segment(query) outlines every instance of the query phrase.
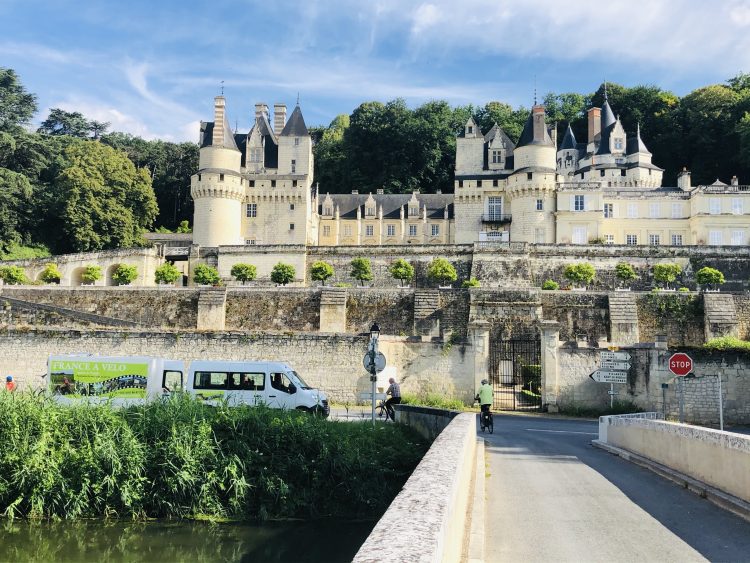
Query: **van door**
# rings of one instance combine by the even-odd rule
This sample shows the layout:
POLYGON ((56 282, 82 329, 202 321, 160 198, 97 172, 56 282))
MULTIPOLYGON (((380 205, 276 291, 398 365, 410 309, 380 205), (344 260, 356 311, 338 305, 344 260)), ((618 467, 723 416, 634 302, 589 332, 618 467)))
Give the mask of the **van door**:
POLYGON ((223 399, 227 389, 227 383, 228 375, 226 371, 219 371, 197 370, 192 373, 192 388, 196 397, 211 404, 216 404, 216 401, 223 399))
POLYGON ((256 369, 252 370, 248 369, 247 371, 237 372, 230 372, 228 378, 228 384, 226 396, 230 405, 234 405, 245 404, 255 406, 266 401, 264 396, 266 388, 265 384, 266 378, 266 374, 256 369))
POLYGON ((297 404, 296 399, 297 388, 287 374, 282 372, 274 372, 269 374, 270 384, 267 395, 268 399, 268 403, 270 407, 291 410, 295 409, 297 404))

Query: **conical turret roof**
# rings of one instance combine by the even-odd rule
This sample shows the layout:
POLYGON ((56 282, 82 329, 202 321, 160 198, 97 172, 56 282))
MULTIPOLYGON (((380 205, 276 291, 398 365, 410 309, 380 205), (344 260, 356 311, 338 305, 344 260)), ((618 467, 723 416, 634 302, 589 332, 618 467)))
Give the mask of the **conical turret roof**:
POLYGON ((281 133, 281 136, 308 136, 309 133, 304 121, 299 105, 297 105, 291 115, 281 133))
POLYGON ((573 132, 569 123, 559 150, 576 149, 577 147, 577 143, 573 132))

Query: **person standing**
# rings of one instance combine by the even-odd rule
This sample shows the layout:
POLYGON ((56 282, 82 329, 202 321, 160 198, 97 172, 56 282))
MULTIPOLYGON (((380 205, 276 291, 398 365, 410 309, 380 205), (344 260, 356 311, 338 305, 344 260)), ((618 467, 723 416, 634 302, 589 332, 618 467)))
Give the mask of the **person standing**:
POLYGON ((400 404, 401 398, 400 386, 392 376, 389 380, 389 386, 386 391, 386 395, 390 395, 390 398, 387 399, 385 403, 386 411, 386 422, 389 416, 395 423, 395 412, 393 406, 395 404, 400 404))
POLYGON ((8 375, 6 378, 6 383, 5 387, 6 391, 10 392, 14 392, 16 390, 17 386, 14 380, 12 375, 8 375))

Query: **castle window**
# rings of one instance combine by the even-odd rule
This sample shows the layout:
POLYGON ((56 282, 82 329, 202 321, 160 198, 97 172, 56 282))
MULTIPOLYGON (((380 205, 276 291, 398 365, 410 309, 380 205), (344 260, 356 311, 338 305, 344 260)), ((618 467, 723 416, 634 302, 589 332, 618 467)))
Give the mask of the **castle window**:
POLYGON ((298 182, 297 180, 293 180, 292 183, 292 187, 296 187, 298 186, 298 182))
POLYGON ((580 211, 584 211, 585 209, 585 196, 583 195, 575 195, 573 196, 574 200, 573 211, 579 212, 580 211))
POLYGON ((387 226, 387 236, 395 236, 395 225, 390 224, 388 225, 387 226))
POLYGON ((627 208, 627 217, 630 218, 637 218, 638 216, 638 207, 636 203, 628 203, 627 208))
POLYGON ((604 218, 612 218, 614 217, 613 208, 613 204, 611 203, 605 203, 603 206, 604 214, 604 218))
POLYGON ((482 181, 480 180, 477 181, 477 185, 478 189, 480 187, 482 187, 482 181))
POLYGON ((733 230, 731 233, 731 245, 740 246, 745 244, 745 230, 733 230))
POLYGON ((467 129, 467 134, 473 134, 473 128, 472 126, 468 126, 467 129))
POLYGON ((680 203, 673 203, 672 206, 672 217, 673 219, 678 218, 682 218, 682 204, 680 203))
POLYGON ((372 225, 366 225, 365 230, 365 235, 369 237, 375 236, 374 235, 374 226, 372 225))
POLYGON ((333 214, 333 208, 329 206, 325 206, 323 209, 323 215, 326 216, 332 216, 333 214))
POLYGON ((409 236, 412 237, 416 237, 417 235, 417 226, 415 225, 409 225, 409 236))
POLYGON ((292 174, 296 173, 296 161, 297 160, 293 159, 291 161, 291 172, 292 174))
POLYGON ((660 244, 660 235, 658 234, 649 234, 649 245, 652 246, 659 246, 660 244))
POLYGON ((375 207, 369 206, 367 207, 366 208, 365 215, 369 217, 374 217, 375 215, 375 207))
POLYGON ((262 148, 251 148, 250 151, 250 161, 254 163, 260 163, 262 162, 263 150, 262 148))
POLYGON ((614 143, 615 150, 617 150, 619 151, 623 149, 623 142, 622 138, 615 138, 614 143))
POLYGON ((543 199, 537 199, 536 202, 536 210, 539 211, 543 211, 543 199))
POLYGON ((295 204, 291 203, 289 207, 289 209, 293 211, 295 208, 295 204))
POLYGON ((255 203, 251 203, 246 205, 246 217, 253 217, 251 218, 257 217, 257 204, 255 203))
POLYGON ((431 230, 432 236, 439 236, 440 232, 440 228, 439 225, 433 225, 435 224, 431 225, 431 230))
POLYGON ((638 244, 637 234, 629 234, 627 235, 626 236, 626 243, 627 245, 631 245, 633 246, 638 244))
POLYGON ((493 150, 492 153, 492 163, 495 164, 502 164, 502 151, 500 150, 493 150))
POLYGON ((201 174, 198 174, 198 180, 200 183, 201 179, 201 174))
POLYGON ((497 221, 501 220, 502 212, 502 197, 492 196, 488 198, 488 219, 491 221, 497 221))
POLYGON ((621 169, 621 174, 619 174, 623 177, 627 176, 626 175, 626 171, 625 169, 621 169))
POLYGON ((250 180, 249 183, 249 187, 255 187, 255 182, 254 180, 250 180))
POLYGON ((683 244, 683 239, 682 234, 672 234, 671 237, 671 242, 672 246, 682 246, 683 244))
POLYGON ((527 180, 532 180, 533 178, 533 173, 529 172, 528 174, 527 172, 527 180))
POLYGON ((463 187, 463 180, 459 180, 458 183, 458 185, 459 187, 463 187))
POLYGON ((323 226, 323 236, 325 237, 330 237, 331 227, 327 225, 325 226, 323 226))
POLYGON ((352 226, 350 225, 344 225, 343 230, 344 237, 345 236, 351 236, 352 234, 352 226))
POLYGON ((299 146, 300 142, 300 138, 299 137, 295 137, 295 143, 294 141, 295 146, 299 146))
POLYGON ((614 244, 614 235, 610 234, 606 234, 604 238, 605 240, 605 244, 612 245, 614 244))
POLYGON ((225 175, 223 173, 219 175, 219 181, 222 182, 224 181, 224 177, 225 175))
POLYGON ((498 187, 498 180, 493 180, 493 187, 498 187))
POLYGON ((605 176, 605 170, 603 169, 601 170, 600 171, 600 176, 603 177, 605 176))
POLYGON ((419 210, 417 206, 411 206, 413 207, 409 207, 409 217, 414 217, 418 216, 419 212, 419 210))
POLYGON ((659 218, 660 216, 660 204, 658 203, 651 203, 650 206, 650 217, 653 218, 659 218))
POLYGON ((289 230, 293 230, 295 229, 295 225, 294 223, 290 223, 289 230))
POLYGON ((733 198, 735 199, 732 199, 732 213, 738 215, 744 214, 743 213, 743 203, 742 199, 737 198, 733 198))
POLYGON ((275 180, 271 180, 271 187, 274 188, 276 187, 276 182, 275 180))
POLYGON ((246 239, 246 244, 249 245, 255 245, 256 243, 256 239, 246 239))
POLYGON ((711 198, 709 201, 709 213, 713 215, 714 214, 720 214, 721 212, 721 200, 717 198, 711 198))
POLYGON ((718 230, 709 231, 709 245, 723 245, 723 232, 718 230))

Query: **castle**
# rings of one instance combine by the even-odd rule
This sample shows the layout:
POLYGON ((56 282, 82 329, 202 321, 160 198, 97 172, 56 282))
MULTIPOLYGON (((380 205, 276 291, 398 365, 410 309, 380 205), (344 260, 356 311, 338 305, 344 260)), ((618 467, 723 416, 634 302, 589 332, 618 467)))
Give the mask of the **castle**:
POLYGON ((588 140, 578 143, 569 125, 560 145, 545 120, 545 106, 534 104, 516 145, 496 123, 485 135, 471 117, 457 138, 454 194, 358 194, 321 194, 314 183, 312 141, 298 104, 287 121, 285 104, 275 104, 272 125, 267 104, 256 104, 254 124, 247 135, 231 131, 226 117, 224 96, 215 97, 214 121, 201 123, 199 171, 191 178, 191 193, 195 203, 193 244, 205 247, 240 245, 283 245, 336 246, 345 245, 460 244, 504 242, 641 245, 745 245, 750 224, 750 186, 740 186, 735 176, 729 185, 719 181, 707 186, 692 186, 688 170, 680 172, 677 187, 662 187, 662 169, 652 163, 652 156, 641 137, 639 128, 629 137, 605 97, 603 107, 588 109, 588 140))

